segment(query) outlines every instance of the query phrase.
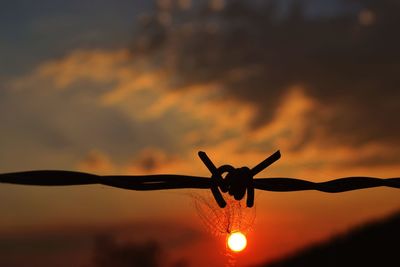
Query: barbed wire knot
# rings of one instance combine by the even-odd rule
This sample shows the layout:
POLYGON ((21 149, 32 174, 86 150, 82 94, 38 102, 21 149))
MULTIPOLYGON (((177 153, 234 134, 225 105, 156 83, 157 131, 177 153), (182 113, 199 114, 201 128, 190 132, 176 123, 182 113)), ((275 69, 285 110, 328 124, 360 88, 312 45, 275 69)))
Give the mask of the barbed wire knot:
POLYGON ((226 207, 226 202, 222 196, 221 191, 224 193, 229 193, 229 195, 233 196, 235 200, 239 200, 243 199, 247 191, 246 207, 253 207, 254 203, 254 176, 265 169, 281 157, 280 151, 279 150, 270 156, 253 168, 251 169, 245 166, 240 168, 236 168, 227 164, 217 168, 205 152, 201 151, 198 154, 202 161, 211 173, 211 191, 218 205, 222 208, 226 207), (225 179, 222 175, 227 172, 225 179))

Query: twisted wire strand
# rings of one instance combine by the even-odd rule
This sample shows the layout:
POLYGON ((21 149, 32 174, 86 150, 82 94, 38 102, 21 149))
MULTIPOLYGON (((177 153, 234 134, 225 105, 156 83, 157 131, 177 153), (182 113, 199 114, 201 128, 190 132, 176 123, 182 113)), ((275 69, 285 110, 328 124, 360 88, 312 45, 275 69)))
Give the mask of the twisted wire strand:
POLYGON ((324 182, 314 182, 293 178, 262 178, 254 179, 254 176, 268 167, 275 162, 280 159, 281 155, 279 149, 257 165, 251 169, 247 167, 235 168, 230 165, 223 165, 217 168, 205 152, 199 151, 198 155, 211 174, 211 178, 205 177, 182 175, 165 174, 149 175, 110 175, 102 176, 89 173, 71 171, 51 170, 45 170, 9 173, 0 174, 0 183, 7 183, 27 185, 58 186, 100 184, 118 188, 143 191, 150 190, 187 189, 210 189, 218 205, 223 209, 227 204, 220 191, 224 193, 228 193, 237 200, 241 200, 245 195, 247 190, 247 197, 246 204, 248 208, 253 207, 254 203, 254 189, 269 191, 282 192, 309 190, 316 190, 329 193, 335 193, 367 188, 383 186, 395 188, 400 188, 400 178, 352 177, 346 177, 324 182), (225 173, 227 173, 225 177, 221 176, 225 173))
POLYGON ((41 170, 39 171, 35 171, 19 172, 0 174, 0 182, 7 183, 25 185, 59 186, 81 185, 100 184, 119 188, 142 191, 149 190, 177 189, 186 188, 198 188, 196 189, 210 188, 210 178, 182 175, 159 174, 157 175, 110 175, 102 176, 89 173, 71 171, 51 170, 41 170))
MULTIPOLYGON (((6 183, 24 185, 55 186, 87 185, 92 184, 100 184, 118 188, 141 191, 152 190, 181 189, 210 189, 213 183, 211 178, 206 177, 183 175, 164 174, 150 175, 110 175, 102 176, 83 172, 52 170, 41 170, 34 171, 7 173, 0 174, 0 183, 6 183)), ((253 184, 255 189, 277 192, 286 192, 308 190, 315 190, 328 193, 336 193, 367 188, 378 187, 383 187, 400 188, 400 178, 354 177, 345 177, 323 182, 314 182, 293 178, 273 177, 271 178, 257 178, 253 179, 253 184)))
POLYGON ((280 192, 312 190, 322 191, 328 193, 337 193, 361 189, 384 186, 385 187, 400 188, 400 178, 388 178, 366 177, 345 177, 323 182, 314 182, 293 178, 268 178, 254 179, 254 187, 261 190, 280 192))

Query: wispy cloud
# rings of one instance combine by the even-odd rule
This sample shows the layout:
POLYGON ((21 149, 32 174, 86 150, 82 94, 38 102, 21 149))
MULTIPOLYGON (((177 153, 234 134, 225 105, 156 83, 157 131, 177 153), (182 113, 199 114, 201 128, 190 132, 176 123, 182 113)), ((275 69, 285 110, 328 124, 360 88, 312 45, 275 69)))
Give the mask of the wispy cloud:
MULTIPOLYGON (((125 50, 109 51, 89 51, 79 50, 63 58, 42 64, 33 73, 12 81, 6 94, 8 105, 14 105, 15 111, 34 117, 22 121, 42 121, 43 127, 26 127, 27 132, 40 131, 47 141, 61 135, 67 152, 76 159, 70 163, 92 171, 143 172, 196 172, 202 169, 195 156, 196 151, 200 149, 207 150, 220 164, 227 161, 240 165, 243 161, 255 164, 270 152, 279 148, 283 150, 286 163, 282 163, 284 173, 292 175, 305 173, 309 175, 328 170, 336 170, 343 174, 364 168, 387 169, 388 165, 396 169, 398 149, 394 146, 378 139, 350 144, 345 139, 331 142, 327 141, 339 137, 326 123, 349 108, 343 103, 325 105, 324 98, 319 98, 309 93, 306 86, 294 84, 285 88, 275 102, 280 104, 271 111, 269 120, 258 119, 263 113, 260 101, 241 100, 228 89, 224 79, 213 82, 200 82, 196 85, 172 86, 174 78, 163 73, 157 68, 146 66, 125 50), (28 96, 36 101, 16 105, 22 96, 28 96), (45 110, 54 110, 48 115, 45 110), (383 154, 386 160, 379 160, 383 154), (370 166, 375 158, 375 165, 370 166), (256 120, 261 121, 254 126, 256 120)), ((56 140, 52 143, 38 142, 49 149, 57 147, 63 143, 56 140)), ((348 116, 362 112, 355 108, 348 116)), ((16 125, 13 131, 20 131, 16 125)), ((263 94, 268 95, 270 91, 266 90, 263 94)), ((349 119, 344 115, 343 120, 349 119)))

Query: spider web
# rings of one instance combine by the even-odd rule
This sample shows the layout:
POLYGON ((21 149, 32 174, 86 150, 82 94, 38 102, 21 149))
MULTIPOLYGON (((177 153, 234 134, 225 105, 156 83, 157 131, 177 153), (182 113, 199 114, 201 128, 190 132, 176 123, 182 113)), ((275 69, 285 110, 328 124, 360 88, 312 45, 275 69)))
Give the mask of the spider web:
POLYGON ((255 219, 255 208, 247 208, 244 200, 238 201, 228 195, 223 195, 227 203, 226 208, 220 208, 210 193, 206 195, 195 194, 193 195, 194 205, 200 218, 208 231, 217 236, 229 234, 236 231, 239 231, 245 234, 252 230, 255 219))

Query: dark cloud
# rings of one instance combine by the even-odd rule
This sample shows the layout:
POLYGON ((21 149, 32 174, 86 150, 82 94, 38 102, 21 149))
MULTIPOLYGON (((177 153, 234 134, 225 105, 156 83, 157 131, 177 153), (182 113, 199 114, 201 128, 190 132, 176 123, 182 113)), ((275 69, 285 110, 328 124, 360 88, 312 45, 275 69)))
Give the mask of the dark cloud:
MULTIPOLYGON (((295 85, 303 86, 307 94, 316 99, 323 109, 329 110, 330 117, 311 113, 309 119, 314 122, 314 126, 323 129, 326 144, 336 145, 340 143, 354 146, 374 142, 399 145, 400 140, 397 134, 400 130, 400 124, 396 123, 400 108, 400 78, 398 70, 400 69, 400 37, 396 33, 400 24, 400 4, 395 1, 374 1, 362 0, 349 3, 336 2, 345 12, 338 12, 329 16, 309 17, 304 14, 309 7, 301 1, 293 1, 282 17, 278 1, 269 1, 265 4, 238 0, 226 2, 225 8, 219 12, 214 12, 206 8, 194 8, 188 11, 182 11, 175 9, 168 10, 173 22, 165 26, 159 19, 160 12, 155 11, 154 16, 149 18, 143 32, 139 33, 136 40, 147 40, 147 42, 134 42, 133 52, 141 51, 158 66, 172 73, 171 89, 183 85, 205 83, 219 81, 226 87, 226 95, 244 102, 253 103, 258 110, 258 116, 253 123, 255 128, 270 121, 288 87, 295 85), (142 44, 158 44, 147 46, 142 44)), ((309 140, 315 133, 314 129, 309 129, 309 140)))
POLYGON ((148 243, 140 244, 135 244, 131 243, 125 244, 119 244, 114 240, 110 237, 106 236, 99 236, 96 240, 94 262, 94 266, 99 267, 104 267, 113 266, 120 267, 129 266, 154 267, 161 266, 161 249, 157 243, 149 241, 148 243))
POLYGON ((124 243, 118 242, 111 236, 104 235, 96 237, 94 248, 94 254, 93 267, 111 267, 109 266, 118 267, 159 267, 163 266, 174 267, 182 267, 189 266, 186 260, 180 259, 176 261, 167 259, 168 257, 163 249, 157 241, 150 241, 139 243, 126 242, 124 243))
POLYGON ((39 3, 23 0, 17 1, 2 1, 2 7, 0 11, 0 29, 2 33, 0 45, 0 55, 2 59, 0 63, 0 77, 28 72, 39 63, 50 58, 59 57, 73 49, 82 48, 105 48, 125 46, 130 40, 131 27, 125 27, 132 24, 132 19, 151 7, 150 1, 137 1, 123 0, 113 3, 108 1, 98 0, 95 4, 83 3, 77 0, 65 1, 58 1, 44 0, 39 3))
POLYGON ((161 266, 165 267, 180 266, 187 266, 184 254, 176 254, 176 250, 181 250, 194 245, 201 239, 199 231, 177 223, 171 223, 166 221, 158 222, 144 221, 146 222, 134 222, 110 226, 93 226, 88 227, 70 226, 46 227, 42 229, 33 229, 10 232, 2 232, 0 239, 0 266, 75 266, 96 267, 111 266, 120 267, 125 266, 152 267, 161 266))

